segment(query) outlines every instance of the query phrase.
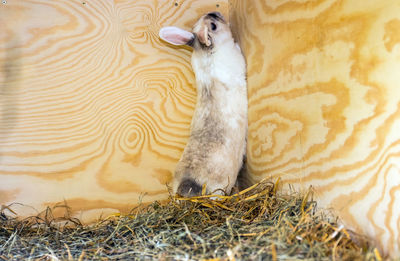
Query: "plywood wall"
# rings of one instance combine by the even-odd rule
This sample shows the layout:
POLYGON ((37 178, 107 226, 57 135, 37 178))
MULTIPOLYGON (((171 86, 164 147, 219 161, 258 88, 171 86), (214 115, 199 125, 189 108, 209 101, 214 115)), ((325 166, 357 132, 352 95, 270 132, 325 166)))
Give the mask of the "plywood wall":
POLYGON ((307 188, 311 185, 315 188, 320 206, 330 206, 348 227, 371 237, 387 253, 400 256, 400 2, 396 0, 347 0, 297 1, 257 0, 251 1, 231 0, 231 22, 247 59, 248 68, 249 118, 248 156, 249 167, 253 181, 268 177, 281 177, 284 182, 293 184, 297 188, 307 188))
POLYGON ((10 0, 0 6, 0 206, 15 203, 10 207, 21 216, 36 214, 48 206, 67 203, 73 215, 85 220, 119 211, 128 211, 140 201, 149 202, 168 197, 166 183, 170 181, 173 171, 186 143, 196 95, 192 70, 190 64, 190 50, 169 46, 158 38, 158 31, 162 26, 177 25, 189 30, 197 19, 204 13, 213 10, 218 10, 228 16, 227 1, 199 0, 164 1, 100 0, 35 0, 30 1, 10 0))
MULTIPOLYGON (((149 202, 167 197, 166 187, 187 140, 195 99, 194 77, 189 62, 190 50, 169 46, 158 39, 158 31, 162 26, 175 25, 190 29, 199 16, 208 11, 217 10, 228 16, 228 0, 133 1, 71 0, 9 0, 0 7, 0 205, 10 205, 20 215, 38 214, 47 206, 68 203, 72 215, 88 221, 99 216, 119 211, 126 212, 141 201, 149 202)), ((396 0, 332 0, 310 1, 284 0, 230 0, 230 15, 234 32, 242 47, 248 64, 249 110, 248 164, 253 182, 265 177, 280 178, 298 188, 315 187, 320 206, 330 206, 348 227, 371 236, 387 254, 400 255, 400 23, 400 2, 396 0)))

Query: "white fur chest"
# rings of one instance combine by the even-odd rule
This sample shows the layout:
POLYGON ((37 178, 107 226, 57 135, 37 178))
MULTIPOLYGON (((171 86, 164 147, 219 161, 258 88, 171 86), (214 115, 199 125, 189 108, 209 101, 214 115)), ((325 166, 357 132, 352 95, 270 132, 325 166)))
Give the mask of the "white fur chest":
POLYGON ((234 85, 245 86, 245 73, 246 69, 245 62, 239 47, 232 42, 230 42, 210 50, 195 50, 192 55, 192 66, 196 76, 196 80, 199 88, 203 86, 210 86, 213 80, 216 80, 228 86, 234 85))

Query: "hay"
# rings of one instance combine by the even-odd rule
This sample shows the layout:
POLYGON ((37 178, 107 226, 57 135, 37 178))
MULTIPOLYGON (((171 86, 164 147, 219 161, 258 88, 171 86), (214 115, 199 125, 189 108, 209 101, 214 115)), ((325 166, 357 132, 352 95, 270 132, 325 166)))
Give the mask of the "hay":
POLYGON ((365 240, 359 238, 361 246, 354 243, 350 238, 349 232, 327 217, 323 212, 316 211, 316 204, 312 199, 310 192, 305 195, 295 194, 286 197, 276 192, 276 184, 264 181, 232 196, 215 196, 219 200, 214 200, 207 196, 191 198, 173 198, 165 203, 155 202, 149 206, 135 209, 130 215, 122 216, 115 215, 92 226, 82 226, 78 220, 67 217, 63 225, 53 218, 49 209, 43 217, 33 217, 19 221, 4 214, 6 209, 2 210, 0 216, 0 260, 20 260, 24 259, 43 260, 128 260, 136 259, 145 260, 279 260, 287 259, 324 260, 381 260, 379 252, 365 244, 365 240))

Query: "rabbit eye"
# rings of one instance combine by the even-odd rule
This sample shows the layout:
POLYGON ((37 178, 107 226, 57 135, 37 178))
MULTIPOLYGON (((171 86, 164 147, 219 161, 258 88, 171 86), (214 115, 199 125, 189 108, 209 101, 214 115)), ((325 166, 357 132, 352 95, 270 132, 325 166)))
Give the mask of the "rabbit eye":
POLYGON ((212 31, 215 31, 217 29, 217 25, 213 22, 211 22, 211 27, 212 31))

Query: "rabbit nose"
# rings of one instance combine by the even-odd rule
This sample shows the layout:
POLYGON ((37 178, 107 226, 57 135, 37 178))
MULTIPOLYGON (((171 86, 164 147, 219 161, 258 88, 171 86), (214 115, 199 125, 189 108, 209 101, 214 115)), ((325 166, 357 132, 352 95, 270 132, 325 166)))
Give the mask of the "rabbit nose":
POLYGON ((178 187, 177 192, 179 194, 186 197, 190 197, 197 196, 201 195, 202 187, 196 182, 192 179, 188 178, 184 179, 183 179, 178 187))

